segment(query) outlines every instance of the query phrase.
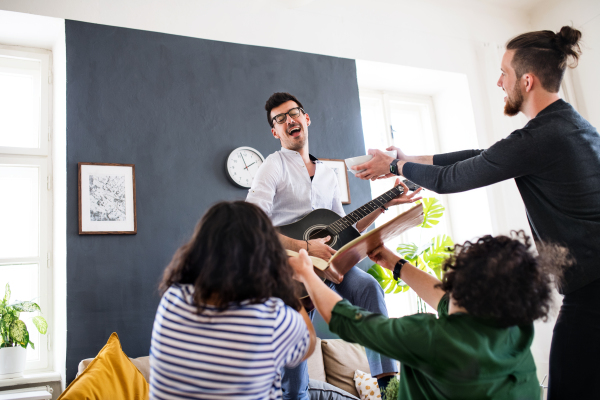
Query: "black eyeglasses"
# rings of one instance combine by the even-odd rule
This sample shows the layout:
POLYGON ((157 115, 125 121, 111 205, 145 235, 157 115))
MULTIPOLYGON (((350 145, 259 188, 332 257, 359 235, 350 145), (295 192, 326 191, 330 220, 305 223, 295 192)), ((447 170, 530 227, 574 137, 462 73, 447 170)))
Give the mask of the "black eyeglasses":
POLYGON ((273 121, 277 122, 278 124, 282 124, 286 121, 287 117, 288 114, 291 118, 295 119, 299 117, 301 113, 305 113, 305 111, 300 107, 296 107, 291 109, 288 112, 279 114, 273 117, 272 120, 273 121))

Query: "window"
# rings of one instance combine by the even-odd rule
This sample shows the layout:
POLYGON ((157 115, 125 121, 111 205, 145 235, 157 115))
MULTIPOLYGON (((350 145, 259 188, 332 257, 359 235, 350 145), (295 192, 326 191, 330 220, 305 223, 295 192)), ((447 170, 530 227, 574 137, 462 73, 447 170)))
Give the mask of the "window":
MULTIPOLYGON (((425 96, 411 96, 360 89, 360 96, 361 112, 365 144, 365 149, 376 148, 382 150, 390 146, 397 146, 409 155, 429 155, 439 153, 439 146, 437 138, 434 109, 431 97, 425 96)), ((441 195, 428 191, 423 191, 421 196, 438 198, 446 208, 442 221, 434 227, 429 229, 412 229, 386 244, 391 249, 395 251, 399 243, 413 243, 420 245, 437 235, 444 234, 452 236, 448 213, 448 206, 445 195, 441 195)), ((405 294, 386 295, 390 317, 399 317, 417 312, 416 296, 412 290, 405 294)), ((371 190, 373 199, 392 188, 394 179, 371 181, 371 190)), ((376 225, 381 225, 414 205, 401 205, 389 210, 376 221, 376 225)))
MULTIPOLYGON (((5 285, 9 282, 12 292, 11 303, 17 300, 32 300, 39 304, 50 326, 52 322, 51 286, 52 210, 51 182, 50 125, 51 89, 49 65, 51 56, 49 52, 33 50, 29 51, 4 48, 0 47, 0 194, 0 275, 0 292, 3 297, 5 285)), ((38 313, 23 313, 21 317, 28 326, 31 341, 35 344, 35 349, 27 348, 27 370, 48 368, 49 337, 39 334, 31 320, 38 313)))

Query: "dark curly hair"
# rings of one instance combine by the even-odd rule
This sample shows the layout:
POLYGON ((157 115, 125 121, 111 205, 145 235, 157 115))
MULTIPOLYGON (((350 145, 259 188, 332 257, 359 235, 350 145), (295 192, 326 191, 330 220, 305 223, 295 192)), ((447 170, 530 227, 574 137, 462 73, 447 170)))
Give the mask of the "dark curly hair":
POLYGON ((511 63, 515 71, 518 80, 525 73, 534 73, 539 79, 543 88, 547 91, 553 93, 558 92, 570 57, 573 61, 570 68, 576 67, 581 51, 579 44, 582 34, 579 30, 564 25, 558 33, 548 30, 530 32, 522 34, 510 40, 506 46, 507 50, 516 50, 511 63))
POLYGON ((485 235, 473 243, 468 241, 463 244, 455 246, 453 255, 444 262, 443 269, 446 273, 438 286, 451 295, 454 302, 465 309, 473 316, 496 320, 501 327, 506 327, 531 323, 540 318, 546 320, 552 304, 551 295, 553 284, 560 283, 565 269, 574 263, 566 248, 556 245, 536 243, 539 255, 535 256, 531 249, 531 240, 523 231, 513 232, 511 237, 485 235))
POLYGON ((189 242, 178 249, 164 272, 159 288, 163 294, 173 284, 194 284, 194 299, 199 312, 203 311, 205 304, 209 303, 223 310, 248 299, 252 303, 260 303, 271 297, 277 297, 296 310, 300 310, 300 302, 298 298, 298 283, 292 279, 293 271, 288 262, 288 257, 271 222, 265 213, 255 205, 241 201, 217 203, 208 210, 199 221, 189 242))
POLYGON ((303 108, 303 106, 299 100, 294 96, 289 93, 285 92, 277 92, 270 96, 265 105, 265 109, 267 114, 267 119, 269 124, 272 129, 274 126, 272 119, 271 114, 272 109, 288 101, 294 101, 299 107, 303 108))

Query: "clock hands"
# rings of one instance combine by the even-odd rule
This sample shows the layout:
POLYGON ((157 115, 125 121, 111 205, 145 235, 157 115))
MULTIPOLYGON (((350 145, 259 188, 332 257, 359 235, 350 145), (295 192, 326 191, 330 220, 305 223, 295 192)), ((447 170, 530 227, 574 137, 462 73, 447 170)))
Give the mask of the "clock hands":
POLYGON ((246 166, 246 170, 247 169, 252 165, 256 163, 256 161, 246 166))
POLYGON ((245 162, 244 157, 243 159, 243 155, 241 152, 239 153, 244 163, 245 167, 246 170, 248 167, 245 162))

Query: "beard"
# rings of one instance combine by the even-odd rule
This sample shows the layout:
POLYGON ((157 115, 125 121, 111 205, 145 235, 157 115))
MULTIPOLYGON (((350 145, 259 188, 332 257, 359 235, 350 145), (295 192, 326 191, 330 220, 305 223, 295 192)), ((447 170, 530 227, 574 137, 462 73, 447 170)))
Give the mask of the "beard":
POLYGON ((287 146, 284 146, 288 149, 294 151, 300 151, 304 146, 306 142, 306 136, 300 136, 302 137, 297 140, 290 140, 286 142, 287 146))
POLYGON ((512 95, 515 98, 511 98, 511 94, 508 92, 506 92, 507 96, 507 99, 505 103, 504 110, 504 114, 508 116, 514 116, 519 113, 523 103, 523 96, 520 88, 517 81, 514 86, 512 95))

